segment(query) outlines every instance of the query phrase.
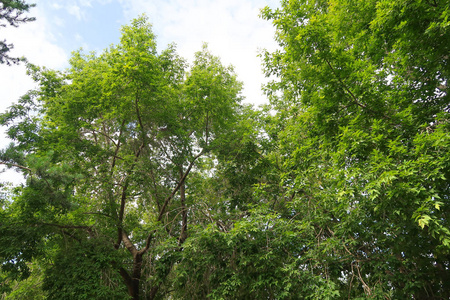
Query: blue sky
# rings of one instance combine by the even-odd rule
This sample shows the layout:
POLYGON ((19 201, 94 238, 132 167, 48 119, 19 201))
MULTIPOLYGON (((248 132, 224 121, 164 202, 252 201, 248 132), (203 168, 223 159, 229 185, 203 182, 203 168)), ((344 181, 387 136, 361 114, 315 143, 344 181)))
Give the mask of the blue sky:
POLYGON ((121 25, 128 23, 129 21, 125 16, 123 6, 117 1, 64 1, 38 0, 37 4, 40 11, 50 25, 51 31, 55 38, 58 45, 63 48, 66 53, 70 52, 81 47, 88 51, 94 50, 100 51, 119 40, 121 25))
MULTIPOLYGON (((273 25, 259 18, 259 10, 266 6, 274 8, 278 6, 279 0, 103 0, 26 0, 27 3, 37 3, 28 15, 36 17, 36 22, 24 24, 16 28, 0 28, 0 38, 14 44, 12 56, 25 56, 31 62, 35 64, 61 70, 67 67, 71 52, 82 48, 86 52, 94 51, 98 53, 112 44, 119 43, 121 25, 128 24, 134 18, 146 14, 153 26, 157 39, 159 51, 164 50, 169 43, 176 43, 179 55, 191 61, 195 52, 201 50, 202 43, 207 42, 211 52, 220 57, 224 64, 234 66, 239 79, 244 82, 243 94, 247 102, 257 105, 267 102, 261 91, 261 86, 266 80, 261 71, 261 60, 257 55, 260 49, 276 50, 273 25)), ((24 65, 8 67, 0 64, 0 88, 1 92, 0 111, 2 112, 28 90, 34 88, 34 82, 27 76, 24 65)), ((0 149, 8 143, 2 131, 0 131, 0 149)))

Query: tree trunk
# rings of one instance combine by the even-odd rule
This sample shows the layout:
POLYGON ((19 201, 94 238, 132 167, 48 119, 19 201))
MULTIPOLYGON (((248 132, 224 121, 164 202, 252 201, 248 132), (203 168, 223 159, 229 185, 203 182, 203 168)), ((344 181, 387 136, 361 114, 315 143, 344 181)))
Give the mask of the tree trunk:
POLYGON ((135 254, 133 261, 133 265, 132 276, 130 276, 128 272, 123 268, 120 269, 119 272, 122 277, 123 278, 128 290, 128 293, 133 300, 138 300, 140 299, 139 295, 140 289, 140 283, 142 264, 142 256, 141 254, 137 254, 136 256, 135 254))
POLYGON ((180 187, 180 191, 181 209, 182 209, 181 213, 182 217, 182 227, 179 242, 180 245, 183 244, 187 237, 187 208, 185 202, 186 202, 185 187, 185 182, 183 179, 183 172, 181 168, 180 171, 180 180, 183 180, 181 185, 180 187))
POLYGON ((132 291, 133 289, 132 296, 131 294, 133 300, 139 300, 140 280, 141 276, 142 262, 142 255, 140 254, 136 254, 134 258, 133 264, 132 281, 132 291))

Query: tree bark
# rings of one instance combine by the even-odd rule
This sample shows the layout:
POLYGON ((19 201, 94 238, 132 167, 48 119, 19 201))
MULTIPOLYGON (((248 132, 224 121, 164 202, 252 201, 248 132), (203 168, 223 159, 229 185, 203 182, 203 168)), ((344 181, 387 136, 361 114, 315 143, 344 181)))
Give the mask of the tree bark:
POLYGON ((143 261, 142 254, 136 252, 133 256, 133 267, 131 277, 128 271, 123 268, 119 268, 119 273, 123 279, 125 284, 127 287, 128 293, 133 300, 140 300, 140 284, 142 264, 143 261))
POLYGON ((187 210, 186 203, 185 186, 185 182, 183 179, 183 172, 181 168, 180 171, 180 180, 182 180, 182 183, 180 187, 180 194, 181 206, 182 212, 181 210, 182 220, 182 225, 181 232, 179 240, 179 245, 183 244, 187 237, 187 210))
POLYGON ((136 254, 134 258, 133 264, 132 281, 132 296, 131 294, 133 300, 139 300, 139 291, 141 275, 142 263, 143 259, 141 254, 136 254))

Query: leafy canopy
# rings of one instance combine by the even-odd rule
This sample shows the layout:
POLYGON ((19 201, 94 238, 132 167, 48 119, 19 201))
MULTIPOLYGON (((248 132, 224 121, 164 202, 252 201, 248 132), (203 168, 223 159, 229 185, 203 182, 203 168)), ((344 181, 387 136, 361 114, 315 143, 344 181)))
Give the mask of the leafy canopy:
POLYGON ((193 201, 190 196, 191 178, 211 169, 203 161, 221 148, 224 140, 229 139, 239 119, 242 84, 237 80, 232 67, 225 67, 205 46, 196 55, 192 65, 188 70, 186 61, 177 55, 173 44, 159 54, 156 48, 155 37, 146 18, 141 16, 122 28, 122 36, 119 44, 111 47, 99 55, 74 52, 68 70, 56 71, 29 65, 29 73, 39 85, 38 89, 25 95, 1 117, 2 123, 8 126, 8 133, 13 142, 0 156, 2 163, 23 173, 27 180, 25 185, 14 189, 11 200, 2 205, 1 242, 8 246, 1 249, 2 269, 12 279, 18 280, 29 276, 30 263, 37 259, 44 270, 43 288, 50 299, 75 299, 79 297, 104 299, 123 298, 126 293, 133 299, 152 297, 165 292, 164 284, 172 266, 177 262, 181 246, 189 235, 189 226, 197 218, 190 212, 193 201))

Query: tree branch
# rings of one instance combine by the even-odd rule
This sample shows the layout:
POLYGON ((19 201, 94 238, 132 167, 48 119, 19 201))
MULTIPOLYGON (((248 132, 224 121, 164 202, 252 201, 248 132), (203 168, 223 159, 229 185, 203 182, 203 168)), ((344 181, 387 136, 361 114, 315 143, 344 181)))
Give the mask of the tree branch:
POLYGON ((50 226, 55 227, 61 229, 82 229, 86 230, 89 234, 90 236, 94 236, 92 229, 93 226, 75 225, 65 225, 50 223, 40 222, 36 224, 39 225, 50 226))
POLYGON ((32 170, 30 168, 20 165, 14 163, 10 163, 2 161, 0 161, 0 164, 5 165, 9 167, 14 167, 22 169, 27 171, 32 172, 32 170))
POLYGON ((125 118, 122 122, 120 129, 118 140, 115 151, 113 158, 113 161, 111 167, 111 171, 110 173, 112 176, 114 168, 116 163, 116 159, 119 158, 118 155, 119 149, 120 151, 121 142, 120 140, 123 132, 123 128, 125 123, 125 118))
MULTIPOLYGON (((118 220, 119 221, 118 226, 118 237, 117 242, 114 247, 117 249, 119 248, 120 244, 123 239, 123 231, 122 226, 124 215, 126 202, 128 185, 129 184, 128 179, 128 177, 126 177, 124 185, 122 189, 120 206, 118 220)), ((136 154, 136 156, 134 162, 131 166, 129 172, 128 170, 129 175, 133 170, 137 162, 142 150, 145 146, 144 141, 143 141, 136 154)))
POLYGON ((119 273, 125 282, 126 285, 128 290, 129 295, 132 295, 133 293, 133 282, 131 277, 126 270, 122 267, 119 269, 119 273))
POLYGON ((196 160, 202 155, 203 155, 203 150, 198 154, 196 155, 188 167, 186 171, 175 188, 173 190, 171 194, 166 199, 163 205, 159 215, 157 221, 161 221, 161 220, 170 201, 179 189, 184 182, 186 178, 190 172, 196 160))
POLYGON ((124 243, 125 246, 132 255, 134 257, 139 254, 139 252, 136 248, 135 246, 131 241, 127 234, 122 230, 121 229, 122 234, 122 238, 121 239, 124 243))
POLYGON ((354 103, 361 107, 361 108, 366 109, 366 106, 360 103, 357 98, 345 84, 340 78, 331 64, 330 61, 325 58, 324 59, 325 61, 330 68, 337 79, 345 91, 349 94, 352 99, 354 103))
MULTIPOLYGON (((196 155, 189 165, 186 171, 175 188, 174 188, 172 192, 166 199, 161 209, 157 219, 158 222, 161 221, 164 215, 166 209, 170 201, 180 188, 182 186, 191 170, 196 160, 202 155, 203 155, 203 150, 198 154, 196 155)), ((142 255, 147 251, 148 251, 151 242, 153 238, 153 234, 157 231, 155 230, 151 232, 150 232, 147 238, 145 247, 139 251, 139 254, 142 255)))

